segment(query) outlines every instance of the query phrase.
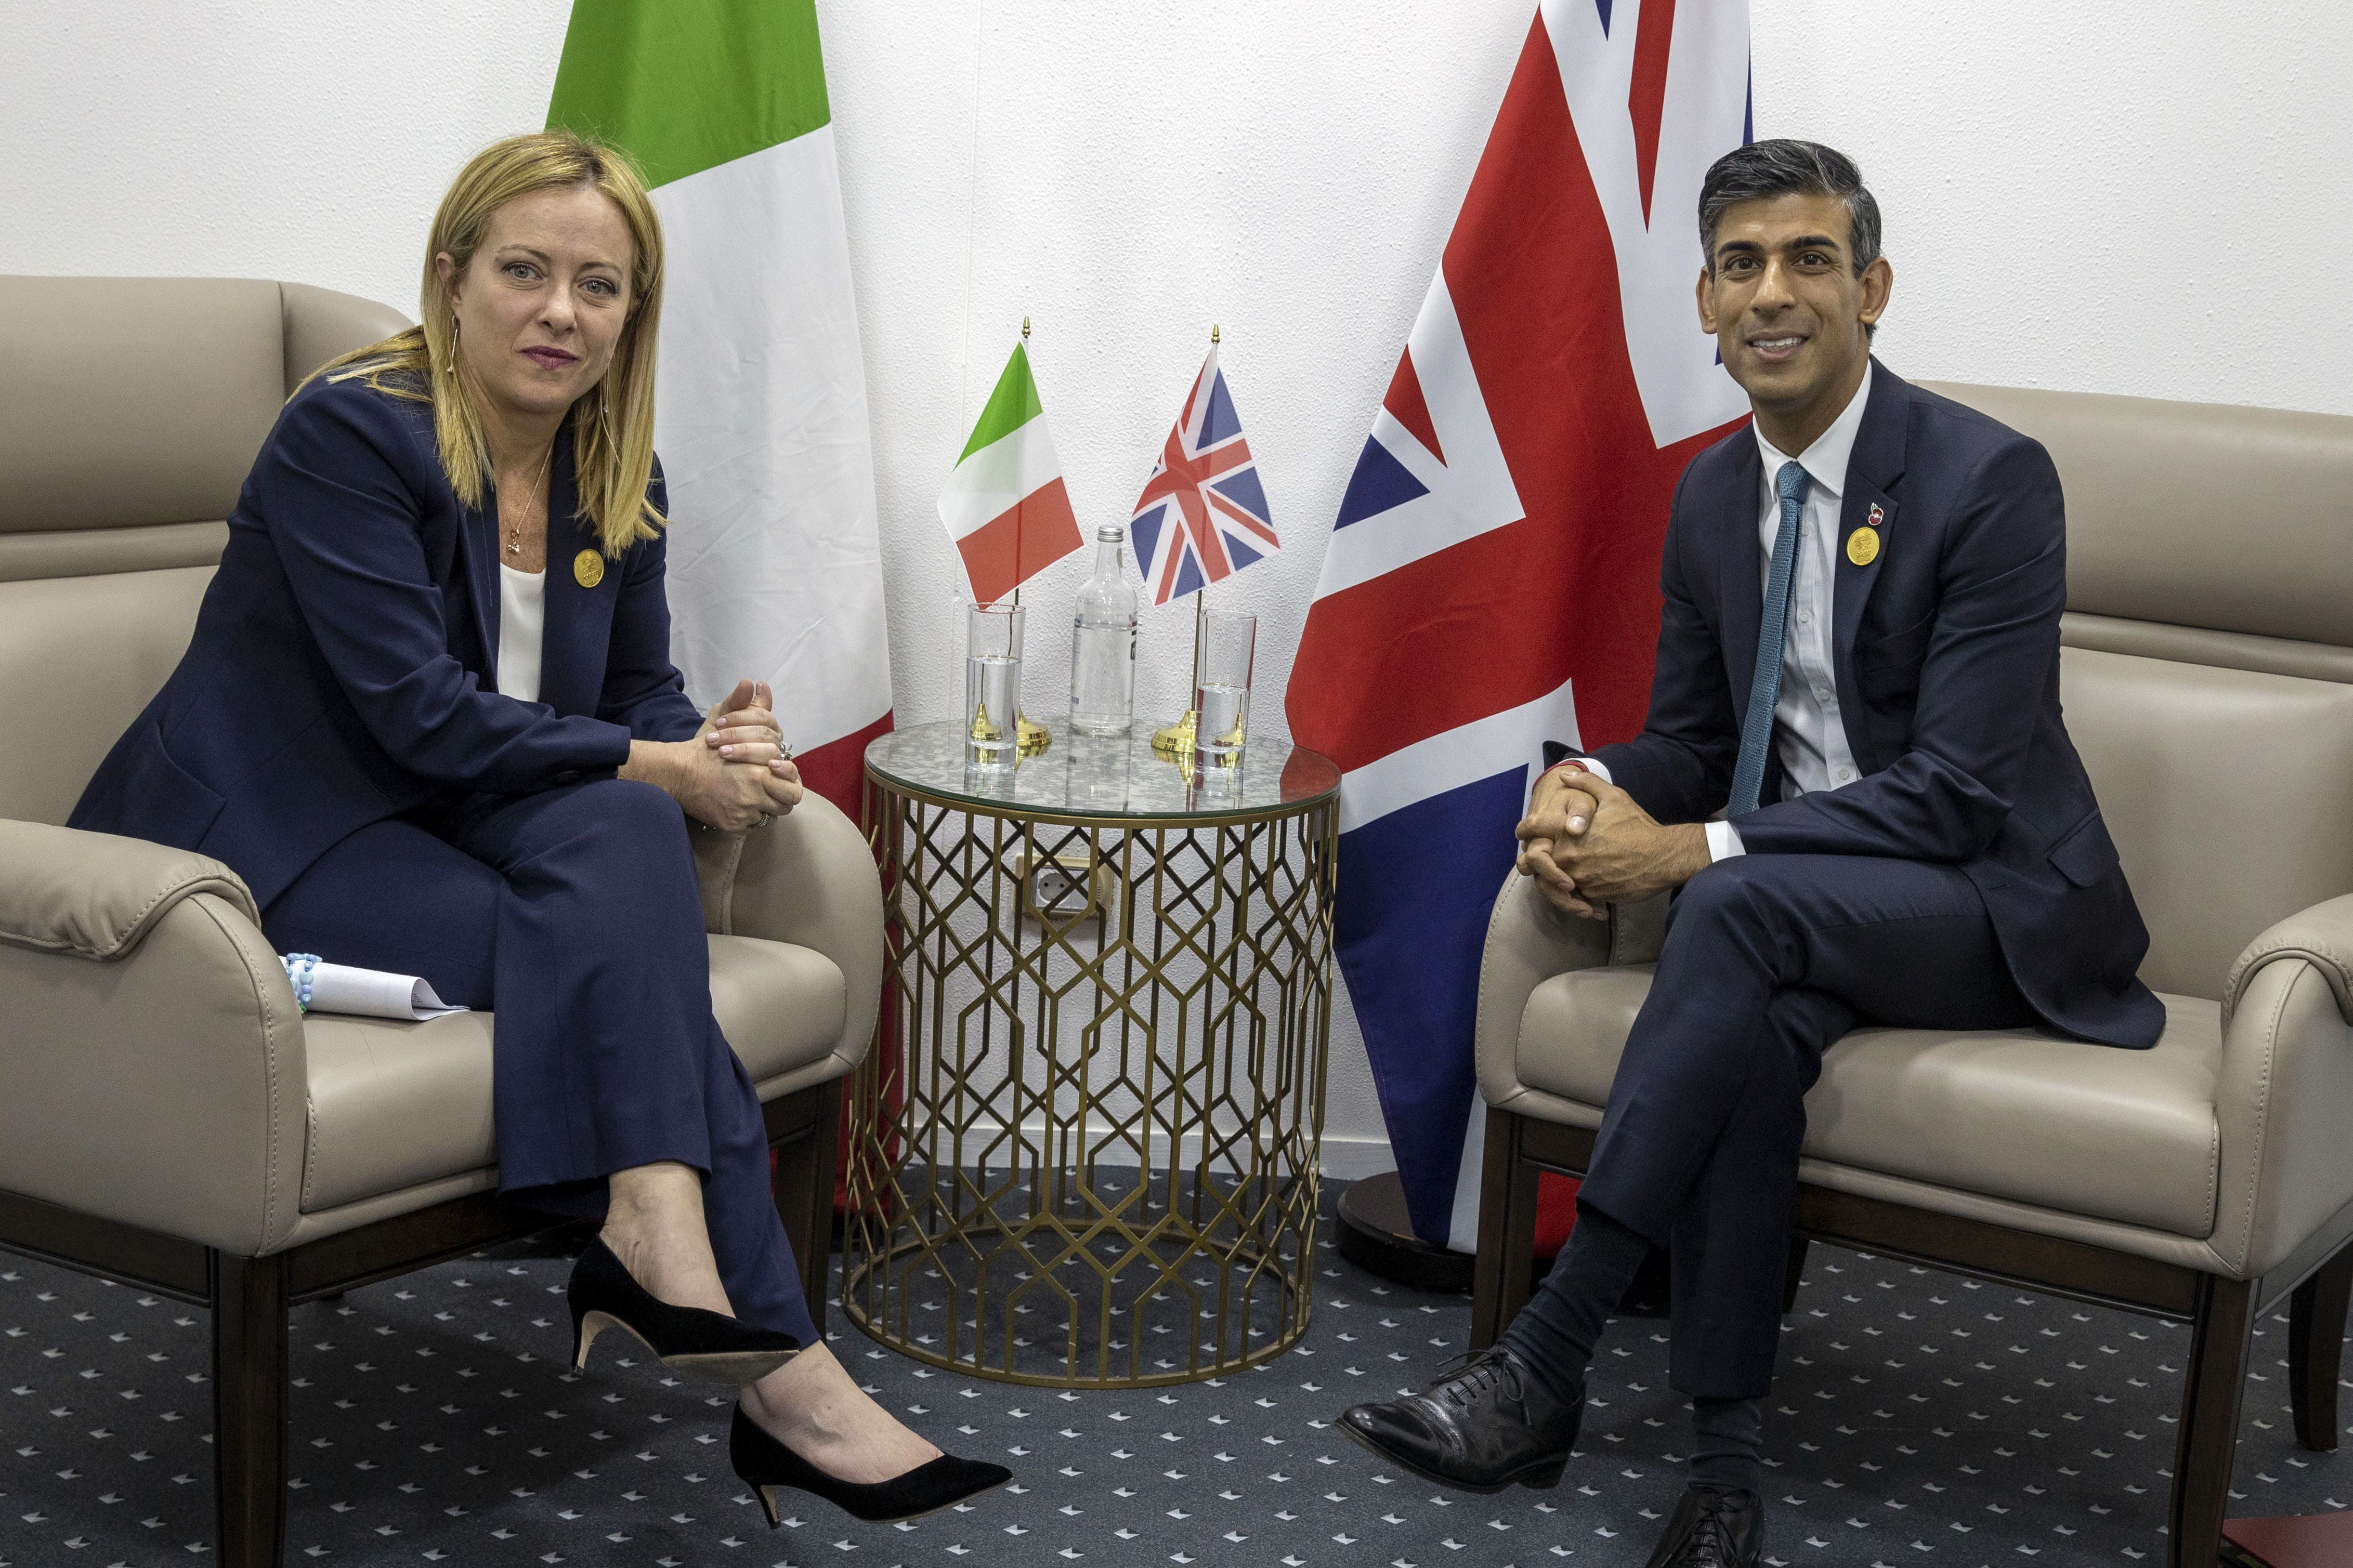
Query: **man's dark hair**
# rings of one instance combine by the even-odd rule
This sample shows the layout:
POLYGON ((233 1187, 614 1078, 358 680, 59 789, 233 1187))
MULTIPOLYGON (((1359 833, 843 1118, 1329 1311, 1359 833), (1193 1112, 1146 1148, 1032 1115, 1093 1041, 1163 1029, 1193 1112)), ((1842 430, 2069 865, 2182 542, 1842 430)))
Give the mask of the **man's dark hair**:
POLYGON ((1710 166, 1703 184, 1697 214, 1706 268, 1713 275, 1717 228, 1725 211, 1738 203, 1790 195, 1834 196, 1842 199, 1850 216, 1849 242, 1853 270, 1858 277, 1880 254, 1882 226, 1878 203, 1863 184, 1858 165, 1848 156, 1821 143, 1790 139, 1757 142, 1726 153, 1710 166))

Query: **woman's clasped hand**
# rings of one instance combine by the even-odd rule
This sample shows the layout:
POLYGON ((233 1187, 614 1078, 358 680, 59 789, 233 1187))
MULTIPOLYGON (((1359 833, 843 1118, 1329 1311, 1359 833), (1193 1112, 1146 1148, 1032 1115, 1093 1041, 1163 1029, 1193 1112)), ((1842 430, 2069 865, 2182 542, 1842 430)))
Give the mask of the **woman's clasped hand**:
POLYGON ((709 712, 695 738, 677 743, 633 742, 629 761, 620 776, 656 784, 676 798, 688 815, 709 826, 731 832, 747 829, 790 812, 802 800, 803 784, 773 710, 769 685, 744 679, 709 712))

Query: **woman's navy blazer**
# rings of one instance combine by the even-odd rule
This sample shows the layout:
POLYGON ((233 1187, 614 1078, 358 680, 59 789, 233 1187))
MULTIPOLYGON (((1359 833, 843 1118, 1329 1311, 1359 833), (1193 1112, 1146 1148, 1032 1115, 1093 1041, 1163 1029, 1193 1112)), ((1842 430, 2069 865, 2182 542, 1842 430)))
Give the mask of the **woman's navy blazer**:
MULTIPOLYGON (((597 544, 579 518, 569 427, 556 438, 550 476, 542 691, 534 703, 495 692, 500 600, 495 502, 471 510, 457 500, 438 458, 429 404, 394 396, 360 380, 321 380, 290 399, 263 446, 229 519, 230 538, 180 666, 102 763, 69 819, 72 827, 135 837, 204 853, 227 863, 265 906, 328 848, 355 829, 427 804, 474 793, 518 795, 612 773, 628 759, 630 741, 690 739, 702 722, 670 659, 663 538, 634 543, 590 587, 577 580, 575 559, 597 544)), ((658 468, 649 492, 658 506, 666 499, 658 468)))

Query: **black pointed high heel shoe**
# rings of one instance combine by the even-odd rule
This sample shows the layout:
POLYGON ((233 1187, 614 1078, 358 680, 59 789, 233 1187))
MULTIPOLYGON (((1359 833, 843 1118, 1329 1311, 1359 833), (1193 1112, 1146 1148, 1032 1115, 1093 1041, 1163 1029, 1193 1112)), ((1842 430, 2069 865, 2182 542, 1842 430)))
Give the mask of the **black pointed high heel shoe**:
POLYGON ((785 1486, 809 1493, 867 1522, 898 1522, 945 1509, 1010 1481, 1012 1472, 1001 1466, 944 1455, 887 1481, 867 1484, 846 1483, 824 1473, 759 1426, 738 1404, 731 1428, 731 1459, 737 1477, 752 1487, 772 1530, 782 1523, 773 1490, 785 1486))
POLYGON ((725 1314, 662 1302, 637 1282, 598 1237, 582 1252, 571 1275, 566 1292, 575 1331, 575 1370, 584 1370, 591 1344, 604 1329, 616 1326, 633 1337, 667 1367, 683 1376, 727 1386, 755 1382, 789 1362, 802 1348, 796 1336, 745 1324, 725 1314))

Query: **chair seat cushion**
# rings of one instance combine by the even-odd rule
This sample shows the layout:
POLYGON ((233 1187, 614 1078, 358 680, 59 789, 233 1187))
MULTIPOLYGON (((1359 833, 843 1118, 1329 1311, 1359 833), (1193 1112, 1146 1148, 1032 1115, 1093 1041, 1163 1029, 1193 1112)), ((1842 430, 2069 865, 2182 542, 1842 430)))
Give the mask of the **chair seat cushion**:
MULTIPOLYGON (((496 1163, 492 1098, 492 1014, 473 1011, 416 1024, 322 1014, 306 1018, 304 1031, 309 1074, 309 1118, 301 1208, 314 1213, 496 1163)), ((839 1040, 846 1018, 846 983, 833 961, 810 949, 757 939, 715 935, 709 937, 713 1014, 755 1085, 823 1058, 839 1040)))
MULTIPOLYGON (((2157 1047, 2143 1052, 2070 1040, 2047 1032, 1862 1028, 1827 1052, 1820 1078, 1808 1098, 1808 1157, 1967 1192, 2201 1238, 2212 1232, 2221 1146, 2215 1103, 2221 1053, 2219 1005, 2194 997, 2162 995, 2168 1023, 2157 1047)), ((1518 1079, 1527 1086, 1596 1108, 1605 1107, 1626 1039, 1652 980, 1651 965, 1582 970, 1553 977, 1531 994, 1519 1038, 1518 1079)))

